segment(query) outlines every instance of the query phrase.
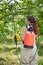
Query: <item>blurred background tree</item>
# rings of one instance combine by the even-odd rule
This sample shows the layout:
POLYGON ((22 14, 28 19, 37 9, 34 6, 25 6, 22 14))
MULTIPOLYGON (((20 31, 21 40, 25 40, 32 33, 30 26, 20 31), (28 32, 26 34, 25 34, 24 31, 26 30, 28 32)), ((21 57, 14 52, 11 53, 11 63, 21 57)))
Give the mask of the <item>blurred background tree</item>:
MULTIPOLYGON (((14 59, 16 58, 14 57, 16 54, 14 48, 15 50, 15 45, 13 44, 14 42, 14 35, 16 34, 18 41, 21 42, 20 36, 22 31, 22 26, 25 26, 25 22, 27 14, 28 15, 33 15, 36 19, 38 23, 38 34, 36 39, 36 43, 38 48, 39 58, 39 65, 43 65, 43 0, 0 0, 0 65, 12 65, 13 64, 14 65, 15 63, 15 61, 19 61, 14 59), (10 42, 10 46, 9 44, 10 42)), ((18 54, 20 52, 20 48, 18 48, 18 54)), ((19 65, 18 63, 17 65, 19 65)))
POLYGON ((5 41, 7 41, 8 37, 7 39, 8 35, 10 38, 8 39, 12 39, 13 35, 14 37, 15 32, 15 28, 16 28, 16 32, 19 33, 20 33, 20 28, 24 25, 26 25, 24 23, 27 15, 32 15, 36 17, 38 23, 39 29, 39 33, 42 37, 43 33, 43 30, 42 32, 43 26, 43 0, 0 0, 0 42, 5 41))

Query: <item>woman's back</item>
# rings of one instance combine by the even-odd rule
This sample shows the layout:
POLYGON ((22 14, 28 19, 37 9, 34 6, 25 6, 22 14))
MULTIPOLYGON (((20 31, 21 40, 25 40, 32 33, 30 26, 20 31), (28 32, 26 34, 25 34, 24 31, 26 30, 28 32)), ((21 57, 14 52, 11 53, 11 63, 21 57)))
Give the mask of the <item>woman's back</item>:
MULTIPOLYGON (((36 36, 35 34, 34 41, 34 48, 32 48, 36 50, 36 44, 35 40, 36 36)), ((21 28, 25 30, 22 31, 26 31, 25 32, 24 34, 23 32, 25 38, 25 34, 27 32, 27 28, 25 27, 21 28)), ((21 48, 24 49, 24 45, 23 42, 21 48)), ((30 40, 31 42, 31 39, 30 40)))

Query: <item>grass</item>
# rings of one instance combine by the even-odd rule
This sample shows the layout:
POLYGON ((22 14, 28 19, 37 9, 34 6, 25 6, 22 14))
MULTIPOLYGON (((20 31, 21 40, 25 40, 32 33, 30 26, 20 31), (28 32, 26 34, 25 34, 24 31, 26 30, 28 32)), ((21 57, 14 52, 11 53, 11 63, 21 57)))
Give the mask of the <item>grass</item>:
MULTIPOLYGON (((16 50, 16 46, 13 44, 9 45, 7 44, 0 44, 0 65, 20 65, 17 58, 15 48, 16 50)), ((43 45, 40 45, 40 47, 38 47, 39 59, 38 65, 43 65, 43 45), (41 50, 42 50, 42 51, 41 52, 41 50)), ((20 47, 22 46, 18 45, 18 55, 20 52, 20 47)))

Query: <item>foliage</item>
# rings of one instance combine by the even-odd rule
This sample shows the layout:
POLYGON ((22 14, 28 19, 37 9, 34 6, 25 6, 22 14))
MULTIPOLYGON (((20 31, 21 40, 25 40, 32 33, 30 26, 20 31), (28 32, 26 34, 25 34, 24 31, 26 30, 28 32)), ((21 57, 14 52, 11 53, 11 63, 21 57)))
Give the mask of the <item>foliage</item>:
POLYGON ((1 43, 3 39, 3 41, 8 41, 6 40, 8 35, 9 36, 13 37, 11 36, 15 37, 13 36, 15 33, 15 29, 18 35, 20 32, 20 28, 24 25, 26 24, 24 24, 26 17, 26 16, 30 14, 35 16, 38 22, 40 35, 43 35, 43 30, 42 32, 43 26, 43 0, 33 0, 35 1, 31 0, 20 0, 22 1, 18 0, 1 0, 0 3, 0 35, 1 39, 0 37, 0 41, 1 43))
MULTIPOLYGON (((15 51, 14 48, 15 50, 15 45, 12 45, 13 42, 14 44, 14 37, 16 33, 17 39, 19 41, 18 44, 21 40, 21 36, 20 38, 22 30, 22 26, 23 26, 27 25, 25 24, 26 16, 29 15, 33 15, 37 20, 38 24, 38 28, 39 32, 37 37, 36 42, 38 50, 39 58, 39 65, 43 65, 43 52, 40 50, 43 50, 43 31, 42 32, 43 28, 43 0, 0 0, 0 44, 1 42, 0 47, 0 65, 15 65, 15 61, 17 65, 19 65, 18 62, 17 58, 16 60, 14 56, 16 55, 15 51), (41 42, 42 44, 42 45, 40 44, 41 42)), ((20 52, 20 47, 18 47, 18 55, 20 52)))

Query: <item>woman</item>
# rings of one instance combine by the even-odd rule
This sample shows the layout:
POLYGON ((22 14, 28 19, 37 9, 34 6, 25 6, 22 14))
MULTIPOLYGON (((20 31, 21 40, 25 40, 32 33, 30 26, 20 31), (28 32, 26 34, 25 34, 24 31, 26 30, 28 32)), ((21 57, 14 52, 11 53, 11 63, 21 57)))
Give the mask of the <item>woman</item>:
MULTIPOLYGON (((22 65, 38 65, 38 54, 36 50, 37 48, 35 42, 35 38, 34 40, 34 47, 32 48, 25 48, 23 42, 22 44, 21 53, 21 57, 22 65), (34 58, 34 56, 35 56, 35 57, 34 58), (32 59, 33 59, 33 60, 32 61, 32 59)), ((36 36, 38 32, 38 26, 36 20, 33 16, 27 16, 26 23, 27 27, 28 26, 32 25, 34 29, 35 36, 36 38, 36 36)), ((22 40, 24 43, 25 34, 27 30, 26 26, 22 27, 22 35, 21 38, 22 36, 22 40)))

